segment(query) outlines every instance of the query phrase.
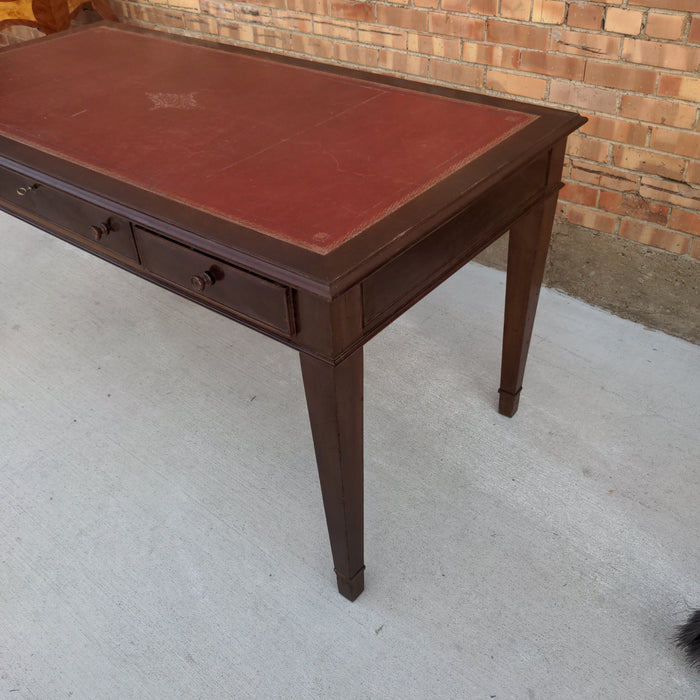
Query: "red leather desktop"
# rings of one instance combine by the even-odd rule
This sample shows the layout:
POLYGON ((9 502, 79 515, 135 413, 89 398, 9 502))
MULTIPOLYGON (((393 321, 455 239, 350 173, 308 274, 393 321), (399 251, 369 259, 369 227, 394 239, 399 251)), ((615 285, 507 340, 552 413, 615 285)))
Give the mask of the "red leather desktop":
POLYGON ((4 100, 0 133, 163 195, 319 252, 331 250, 531 122, 533 115, 352 79, 307 68, 289 67, 212 48, 174 42, 166 38, 141 36, 102 26, 78 35, 67 35, 34 47, 31 72, 22 51, 8 54, 0 84, 4 100))

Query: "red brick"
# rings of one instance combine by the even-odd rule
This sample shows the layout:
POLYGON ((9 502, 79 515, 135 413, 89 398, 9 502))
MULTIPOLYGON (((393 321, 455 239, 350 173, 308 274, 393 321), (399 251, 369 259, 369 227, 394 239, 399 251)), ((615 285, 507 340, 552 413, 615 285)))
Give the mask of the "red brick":
POLYGON ((659 83, 657 93, 661 96, 675 97, 692 102, 696 104, 700 101, 700 79, 687 76, 683 76, 667 74, 662 74, 659 83))
MULTIPOLYGON (((125 3, 121 8, 123 17, 134 20, 134 23, 141 25, 139 20, 141 7, 134 5, 125 3)), ((5 28, 4 32, 0 32, 0 45, 9 45, 15 42, 15 30, 21 27, 19 24, 14 26, 5 28)))
POLYGON ((505 68, 517 68, 519 65, 521 52, 519 49, 490 44, 470 42, 464 42, 462 46, 462 60, 466 62, 505 68))
POLYGON ((152 23, 162 25, 166 27, 184 29, 184 17, 182 12, 179 12, 155 8, 144 8, 145 12, 145 19, 152 23))
POLYGON ((220 37, 224 39, 230 39, 239 42, 253 43, 255 39, 253 25, 245 25, 219 20, 218 25, 218 32, 220 37))
POLYGON ((688 253, 691 257, 700 260, 700 239, 691 239, 691 244, 688 253))
POLYGON ((598 30, 602 29, 603 21, 604 7, 597 5, 592 5, 581 3, 573 3, 569 5, 566 24, 569 26, 578 28, 598 30))
POLYGON ((550 32, 549 28, 535 26, 518 23, 495 20, 489 20, 487 24, 487 40, 494 43, 521 46, 527 48, 538 49, 545 50, 549 40, 550 32))
POLYGON ((440 7, 444 10, 449 12, 468 13, 469 9, 469 0, 442 0, 440 7))
POLYGON ((697 0, 629 0, 628 3, 631 6, 642 6, 645 8, 649 8, 669 10, 673 10, 683 12, 698 12, 697 0))
POLYGON ((595 137, 630 145, 643 146, 646 144, 646 140, 649 130, 648 126, 634 122, 595 115, 589 115, 589 120, 579 131, 595 137))
POLYGON ((520 67, 524 70, 535 73, 565 78, 572 80, 583 80, 585 63, 584 59, 574 56, 567 56, 550 52, 542 51, 534 51, 522 50, 520 54, 520 67))
POLYGON ((510 95, 515 95, 537 99, 544 99, 547 84, 545 80, 531 77, 518 73, 508 73, 488 68, 487 72, 485 86, 489 89, 500 92, 504 92, 510 95))
MULTIPOLYGON (((328 15, 328 0, 286 0, 287 9, 292 10, 305 12, 322 15, 328 15)), ((282 2, 280 7, 284 7, 284 0, 256 0, 256 4, 268 5, 274 2, 276 6, 280 6, 278 3, 282 2)))
POLYGON ((685 16, 668 14, 654 13, 650 12, 647 17, 646 29, 646 33, 649 37, 673 40, 681 40, 686 20, 685 16))
POLYGON ((647 198, 665 202, 675 206, 691 209, 696 209, 698 204, 698 197, 699 193, 697 188, 680 181, 667 178, 663 179, 647 176, 641 177, 640 195, 647 198))
POLYGON ((333 42, 327 39, 323 39, 316 36, 303 34, 292 34, 291 39, 291 49, 296 52, 315 57, 328 59, 333 57, 333 42))
POLYGON ((690 237, 675 233, 664 228, 660 228, 629 219, 625 219, 621 223, 619 234, 624 237, 641 243, 647 245, 679 254, 684 254, 689 250, 690 237))
POLYGON ((572 159, 566 155, 564 161, 562 168, 562 180, 570 179, 569 175, 571 168, 572 159))
POLYGON ((470 5, 470 13, 491 16, 496 16, 498 13, 498 0, 471 0, 470 5))
POLYGON ((449 83, 471 87, 481 87, 483 83, 484 69, 466 65, 462 63, 455 63, 434 59, 430 61, 430 76, 436 80, 449 83))
POLYGON ((690 163, 687 170, 686 177, 687 181, 691 183, 700 184, 700 161, 695 161, 690 163))
POLYGON ((323 17, 314 17, 313 24, 313 28, 314 34, 340 39, 349 40, 357 40, 357 25, 353 22, 345 22, 337 20, 333 20, 323 17))
POLYGON ((688 35, 688 42, 693 43, 700 44, 700 15, 697 15, 692 18, 690 27, 688 35))
POLYGON ((642 121, 684 128, 692 128, 695 123, 697 108, 674 101, 655 99, 633 95, 623 95, 620 108, 620 116, 637 119, 642 121))
POLYGON ((330 15, 334 17, 365 22, 374 22, 376 15, 374 3, 362 2, 352 2, 341 0, 331 0, 330 7, 330 15))
POLYGON ((621 65, 616 63, 587 60, 584 79, 586 83, 591 83, 595 85, 623 89, 630 92, 653 93, 656 86, 658 75, 656 71, 630 66, 621 65))
POLYGON ((200 5, 199 0, 169 0, 168 4, 171 8, 176 9, 182 9, 186 10, 190 12, 200 12, 200 5))
POLYGON ((588 33, 569 30, 557 30, 552 33, 550 49, 564 53, 580 55, 588 57, 594 56, 601 58, 607 57, 618 58, 621 44, 621 38, 598 33, 588 33))
POLYGON ((338 42, 334 42, 334 51, 333 56, 337 60, 366 67, 376 67, 378 63, 378 49, 353 44, 347 44, 338 42))
POLYGON ((306 4, 310 9, 304 10, 301 8, 296 8, 292 6, 290 1, 290 7, 286 8, 287 3, 283 0, 256 0, 255 4, 260 6, 275 7, 279 9, 288 9, 296 11, 297 10, 309 12, 318 11, 326 12, 327 7, 326 0, 302 0, 302 4, 306 4))
POLYGON ((576 160, 572 161, 570 177, 574 180, 605 188, 623 192, 636 192, 639 186, 638 177, 619 169, 600 164, 593 164, 576 160))
POLYGON ((645 199, 634 193, 624 193, 601 191, 598 207, 606 211, 659 224, 666 225, 668 219, 669 207, 645 199))
POLYGON ((633 35, 638 35, 641 30, 643 16, 643 12, 616 8, 608 8, 606 12, 604 27, 605 31, 633 35))
POLYGON ((428 58, 426 57, 408 54, 406 52, 383 49, 379 51, 378 66, 392 72, 420 76, 426 76, 428 72, 428 58))
MULTIPOLYGON (((200 0, 201 11, 206 14, 210 15, 215 18, 226 19, 234 19, 237 6, 229 3, 214 2, 210 2, 210 0, 200 0)), ((131 5, 132 8, 140 7, 142 6, 131 5)), ((260 12, 264 11, 271 12, 262 8, 260 12)))
POLYGON ((432 9, 438 8, 440 4, 440 0, 413 0, 415 7, 422 7, 432 9))
POLYGON ((530 12, 531 4, 530 0, 501 0, 500 9, 500 16, 506 18, 511 19, 524 20, 526 21, 530 19, 530 12))
POLYGON ((408 36, 408 51, 427 55, 453 59, 460 60, 460 40, 456 38, 439 37, 429 34, 420 34, 410 33, 408 36))
POLYGON ((594 230, 609 233, 614 233, 617 227, 618 217, 616 216, 604 213, 597 209, 590 208, 572 204, 568 204, 566 208, 566 218, 570 223, 578 225, 594 230))
POLYGON ((560 192, 560 198, 564 200, 592 207, 596 206, 599 193, 599 190, 576 183, 568 181, 560 192))
POLYGON ((203 15, 197 15, 188 13, 184 16, 185 28, 190 31, 196 32, 203 35, 214 35, 218 34, 218 23, 216 19, 212 17, 203 15))
POLYGON ((358 38, 359 42, 376 46, 382 46, 399 49, 405 49, 407 44, 407 36, 405 31, 388 27, 383 28, 370 25, 360 25, 358 29, 358 38))
POLYGON ((570 82, 552 80, 549 95, 550 101, 563 105, 578 107, 585 110, 613 114, 617 111, 617 102, 618 96, 616 92, 600 88, 585 86, 570 82))
POLYGON ((558 25, 563 24, 566 17, 566 3, 560 0, 533 0, 532 9, 532 21, 535 22, 558 25))
POLYGON ((308 34, 313 33, 313 26, 312 15, 304 13, 292 13, 284 10, 272 9, 271 22, 275 26, 284 29, 301 32, 308 34))
POLYGON ((574 134, 567 139, 567 151, 570 155, 599 163, 603 163, 607 161, 609 150, 609 146, 608 142, 583 136, 584 135, 574 134))
POLYGON ((686 163, 683 159, 672 156, 625 146, 615 146, 613 150, 613 161, 616 166, 630 170, 659 175, 680 180, 686 163))
POLYGON ((284 51, 290 51, 292 48, 292 35, 287 32, 278 31, 271 27, 264 27, 254 26, 253 29, 255 43, 270 47, 284 51))
POLYGON ((679 209, 673 209, 669 221, 669 227, 687 233, 700 236, 700 214, 679 209))
POLYGON ((398 27, 415 30, 427 30, 428 24, 428 12, 420 10, 401 8, 379 5, 377 8, 377 20, 379 24, 387 25, 392 28, 398 27))
MULTIPOLYGON (((242 22, 253 22, 257 24, 271 24, 272 9, 267 7, 254 7, 247 5, 233 5, 235 19, 242 22)), ((300 14, 298 13, 285 13, 291 15, 300 14)), ((307 14, 306 17, 311 16, 307 14)))
POLYGON ((622 59, 635 63, 658 66, 681 71, 696 71, 700 65, 700 48, 696 48, 672 43, 625 38, 623 43, 622 54, 622 59))
POLYGON ((485 35, 486 22, 482 19, 456 15, 445 13, 434 13, 430 13, 429 24, 429 31, 436 34, 451 35, 466 39, 483 40, 485 35))
POLYGON ((672 129, 656 127, 651 130, 650 148, 656 149, 678 155, 685 155, 696 159, 700 157, 700 133, 685 132, 677 129, 672 129))

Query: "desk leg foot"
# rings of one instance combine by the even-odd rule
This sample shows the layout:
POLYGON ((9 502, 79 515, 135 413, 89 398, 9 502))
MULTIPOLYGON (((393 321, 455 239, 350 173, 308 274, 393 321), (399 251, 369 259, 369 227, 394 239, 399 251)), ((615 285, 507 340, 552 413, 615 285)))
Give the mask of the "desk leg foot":
POLYGON ((337 579, 338 590, 340 594, 352 602, 364 591, 364 565, 361 570, 356 573, 351 579, 346 578, 345 576, 336 569, 335 571, 337 579))
POLYGON ((362 351, 361 347, 337 366, 332 365, 305 354, 300 354, 301 366, 330 541, 339 592, 352 601, 362 593, 364 582, 363 541, 363 372, 362 351))
POLYGON ((512 417, 517 412, 519 403, 520 391, 514 394, 508 392, 503 389, 499 389, 499 402, 498 413, 507 417, 512 417))
POLYGON ((499 408, 501 414, 511 418, 517 411, 526 361, 529 348, 540 289, 543 278, 557 199, 555 193, 533 207, 510 228, 507 271, 505 314, 499 408))

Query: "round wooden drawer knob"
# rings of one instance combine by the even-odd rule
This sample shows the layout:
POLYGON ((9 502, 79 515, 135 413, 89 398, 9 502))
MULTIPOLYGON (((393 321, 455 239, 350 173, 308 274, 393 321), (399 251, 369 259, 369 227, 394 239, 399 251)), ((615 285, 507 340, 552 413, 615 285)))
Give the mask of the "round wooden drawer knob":
POLYGON ((102 237, 109 234, 112 229, 108 220, 98 225, 93 225, 90 227, 93 237, 95 241, 100 241, 102 237))
POLYGON ((193 289, 200 292, 205 290, 208 287, 214 284, 214 278, 210 272, 204 272, 200 274, 192 276, 190 281, 193 289))

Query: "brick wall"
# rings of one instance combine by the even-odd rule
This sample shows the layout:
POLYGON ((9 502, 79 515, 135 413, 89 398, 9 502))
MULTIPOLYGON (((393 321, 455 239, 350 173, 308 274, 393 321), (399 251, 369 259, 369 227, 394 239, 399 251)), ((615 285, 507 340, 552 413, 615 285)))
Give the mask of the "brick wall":
MULTIPOLYGON (((132 23, 280 51, 507 96, 579 110, 589 118, 588 124, 570 138, 558 215, 562 221, 633 240, 683 256, 700 259, 700 0, 401 0, 357 3, 349 0, 258 0, 253 3, 216 0, 117 0, 122 14, 132 23)), ((33 33, 26 28, 13 28, 22 37, 33 33)))

